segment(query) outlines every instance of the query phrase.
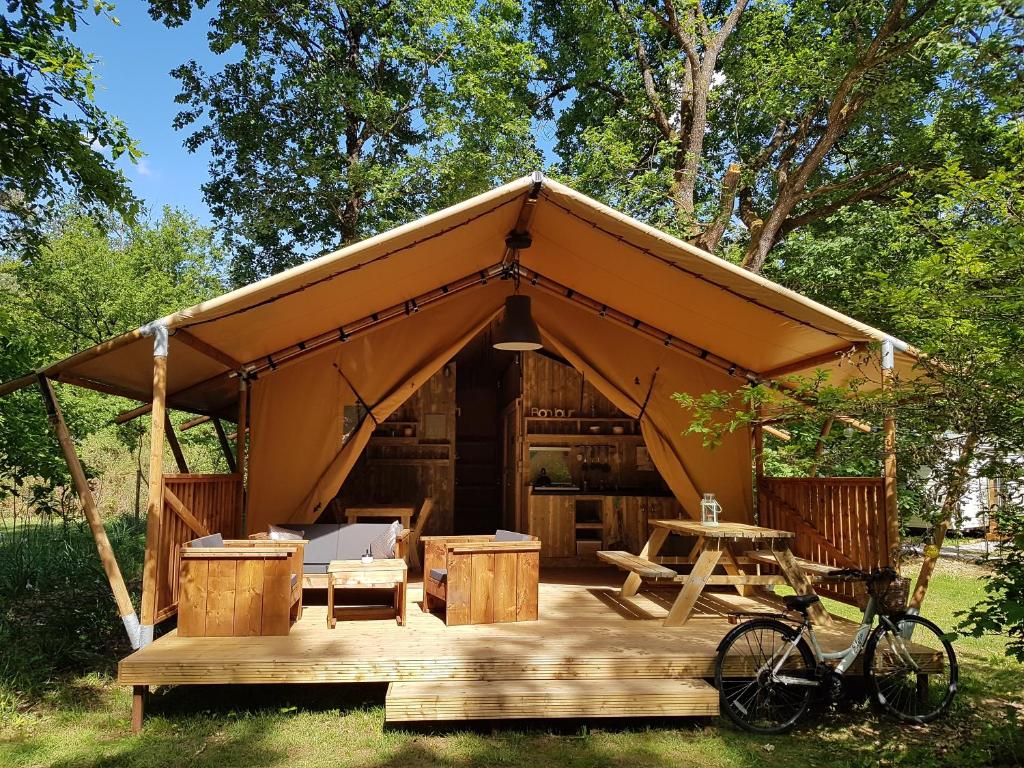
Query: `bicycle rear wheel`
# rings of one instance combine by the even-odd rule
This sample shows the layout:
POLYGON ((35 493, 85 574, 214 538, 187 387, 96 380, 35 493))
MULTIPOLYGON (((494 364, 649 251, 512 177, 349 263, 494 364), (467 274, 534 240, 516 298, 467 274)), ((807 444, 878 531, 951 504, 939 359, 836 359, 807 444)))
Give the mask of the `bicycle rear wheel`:
POLYGON ((915 615, 902 615, 883 619, 870 638, 865 651, 864 665, 869 689, 878 705, 884 710, 903 722, 919 724, 931 722, 948 709, 956 693, 958 681, 958 667, 956 657, 951 644, 941 629, 929 620, 915 615))
POLYGON ((716 664, 715 681, 720 693, 720 709, 734 722, 747 731, 764 734, 782 733, 790 729, 804 716, 817 685, 798 685, 779 681, 774 674, 775 665, 788 653, 779 674, 811 682, 815 680, 815 662, 812 652, 803 639, 792 645, 799 631, 779 621, 768 619, 758 619, 741 624, 728 633, 720 644, 716 664))

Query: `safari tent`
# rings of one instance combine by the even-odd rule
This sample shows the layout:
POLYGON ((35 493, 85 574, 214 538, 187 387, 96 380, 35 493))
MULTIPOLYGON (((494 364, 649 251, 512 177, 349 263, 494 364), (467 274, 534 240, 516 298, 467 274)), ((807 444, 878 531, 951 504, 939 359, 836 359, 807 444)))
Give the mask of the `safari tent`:
MULTIPOLYGON (((424 534, 480 533, 502 527, 540 540, 540 568, 596 567, 594 552, 615 543, 635 556, 647 555, 648 517, 700 520, 702 496, 714 492, 724 521, 790 531, 792 552, 802 563, 870 567, 892 562, 899 534, 895 501, 895 420, 872 426, 835 414, 855 429, 884 429, 887 453, 875 476, 865 478, 769 478, 759 462, 763 426, 728 434, 714 451, 686 432, 690 416, 671 395, 735 389, 752 382, 771 382, 783 396, 793 388, 787 377, 825 368, 834 383, 856 378, 871 387, 914 374, 915 350, 897 339, 617 212, 553 180, 532 174, 429 216, 156 321, 1 386, 0 393, 40 385, 136 652, 121 663, 121 681, 137 687, 196 682, 435 681, 564 676, 557 665, 572 664, 577 677, 608 675, 608 658, 623 679, 649 677, 651 665, 669 677, 700 678, 722 626, 705 623, 706 642, 686 635, 694 650, 685 674, 679 669, 680 636, 642 630, 665 611, 588 603, 596 587, 588 574, 569 600, 566 583, 542 583, 537 624, 481 627, 435 627, 416 611, 412 627, 317 628, 316 643, 299 626, 283 637, 182 638, 170 630, 153 642, 155 626, 172 626, 179 598, 180 550, 201 533, 243 539, 274 526, 338 522, 347 501, 418 505, 429 495, 437 506, 424 534), (152 435, 145 570, 139 619, 105 537, 50 382, 54 381, 137 400, 122 420, 150 414, 152 435), (185 412, 216 427, 231 471, 222 475, 192 475, 179 454, 178 467, 164 466, 164 444, 177 445, 167 410, 185 412), (509 295, 526 296, 543 345, 537 352, 495 352, 509 295), (563 463, 564 482, 545 489, 534 482, 545 449, 563 463), (582 645, 587 616, 622 641, 604 649, 582 645), (380 636, 381 658, 360 655, 352 631, 380 636), (500 656, 504 676, 484 667, 500 656), (628 649, 645 656, 643 672, 628 649)), ((773 584, 775 569, 739 555, 717 584, 736 584, 740 572, 773 584)), ((659 559, 681 571, 694 564, 684 549, 659 559)), ((754 600, 753 589, 738 588, 732 600, 754 600)))

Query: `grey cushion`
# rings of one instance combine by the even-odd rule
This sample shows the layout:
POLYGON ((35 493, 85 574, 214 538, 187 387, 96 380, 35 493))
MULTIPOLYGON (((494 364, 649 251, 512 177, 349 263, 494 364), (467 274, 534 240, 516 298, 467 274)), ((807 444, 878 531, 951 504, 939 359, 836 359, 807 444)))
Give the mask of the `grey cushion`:
POLYGON ((446 582, 447 576, 447 569, 430 569, 430 578, 436 581, 441 582, 446 582))
POLYGON ((216 533, 207 536, 195 539, 189 542, 189 547, 204 548, 220 548, 224 546, 224 540, 222 534, 216 533))
POLYGON ((304 548, 304 572, 309 573, 326 573, 326 565, 333 560, 358 560, 370 547, 371 541, 387 531, 392 523, 356 523, 352 524, 314 524, 281 526, 298 532, 309 542, 304 548))
POLYGON ((354 523, 340 526, 338 537, 338 545, 335 559, 344 560, 352 560, 359 559, 370 547, 370 543, 390 527, 391 523, 354 523))
POLYGON ((501 529, 496 530, 494 541, 497 542, 527 541, 531 540, 531 535, 501 529))
POLYGON ((338 524, 311 524, 303 526, 282 526, 298 532, 308 541, 304 549, 304 563, 306 572, 318 572, 312 570, 308 565, 315 564, 325 565, 335 558, 337 547, 337 536, 338 524))
POLYGON ((290 584, 293 589, 296 585, 298 579, 298 575, 293 573, 291 575, 290 584))

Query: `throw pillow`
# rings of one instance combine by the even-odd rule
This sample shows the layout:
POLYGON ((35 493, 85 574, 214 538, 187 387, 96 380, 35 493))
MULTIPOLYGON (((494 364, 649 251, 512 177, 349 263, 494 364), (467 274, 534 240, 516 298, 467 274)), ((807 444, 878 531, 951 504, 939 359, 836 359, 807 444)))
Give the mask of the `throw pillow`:
POLYGON ((375 559, 389 559, 394 557, 398 533, 401 531, 401 523, 397 521, 390 525, 380 534, 370 542, 370 551, 375 559))
POLYGON ((289 529, 270 524, 269 529, 269 539, 277 541, 296 540, 300 540, 303 538, 301 534, 289 529))

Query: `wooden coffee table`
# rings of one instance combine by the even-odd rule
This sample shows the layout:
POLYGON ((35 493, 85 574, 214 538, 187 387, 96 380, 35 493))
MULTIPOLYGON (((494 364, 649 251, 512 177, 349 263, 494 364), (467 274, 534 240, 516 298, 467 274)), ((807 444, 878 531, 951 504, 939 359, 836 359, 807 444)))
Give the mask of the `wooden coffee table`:
POLYGON ((345 560, 331 561, 328 566, 327 575, 328 626, 333 629, 336 625, 334 592, 336 588, 394 588, 394 603, 397 623, 401 626, 406 624, 407 565, 403 559, 375 559, 372 563, 364 563, 360 560, 345 560))

